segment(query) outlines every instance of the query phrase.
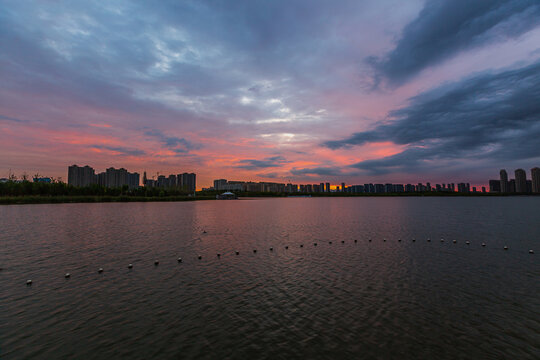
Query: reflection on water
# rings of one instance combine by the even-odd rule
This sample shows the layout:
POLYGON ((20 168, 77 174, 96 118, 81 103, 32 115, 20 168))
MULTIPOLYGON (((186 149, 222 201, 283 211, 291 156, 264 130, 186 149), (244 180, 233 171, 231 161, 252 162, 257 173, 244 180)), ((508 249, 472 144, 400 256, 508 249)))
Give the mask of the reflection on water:
POLYGON ((325 359, 332 358, 448 359, 465 358, 540 358, 540 255, 529 255, 528 249, 540 249, 540 227, 538 223, 539 197, 502 198, 309 198, 159 203, 30 205, 0 207, 0 359, 40 358, 211 358, 325 359), (33 279, 32 286, 26 286, 26 279, 33 279))

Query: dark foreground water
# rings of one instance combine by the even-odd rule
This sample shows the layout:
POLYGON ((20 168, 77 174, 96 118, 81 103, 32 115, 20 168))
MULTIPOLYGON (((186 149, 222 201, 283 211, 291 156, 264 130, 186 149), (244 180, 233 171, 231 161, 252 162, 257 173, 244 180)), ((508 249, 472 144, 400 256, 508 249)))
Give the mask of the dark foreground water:
POLYGON ((0 359, 116 359, 188 358, 203 359, 540 359, 540 197, 494 198, 417 198, 309 198, 159 203, 26 205, 0 207, 0 359))

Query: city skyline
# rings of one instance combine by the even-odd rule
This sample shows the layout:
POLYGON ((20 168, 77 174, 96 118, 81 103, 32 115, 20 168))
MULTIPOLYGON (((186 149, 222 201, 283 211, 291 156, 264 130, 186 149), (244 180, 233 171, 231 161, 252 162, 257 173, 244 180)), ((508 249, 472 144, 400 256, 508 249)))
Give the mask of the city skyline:
POLYGON ((533 168, 540 161, 540 110, 536 96, 540 86, 540 5, 537 1, 447 2, 415 1, 346 1, 336 4, 314 1, 254 3, 241 1, 223 5, 199 1, 178 3, 140 4, 119 1, 113 4, 49 2, 0 2, 0 36, 6 50, 0 54, 0 178, 10 170, 18 174, 32 170, 55 177, 65 177, 65 163, 91 163, 100 168, 120 167, 172 174, 178 169, 196 169, 200 187, 209 187, 216 176, 266 181, 314 182, 324 178, 334 184, 364 182, 459 182, 465 179, 476 186, 485 185, 494 168, 533 168))
MULTIPOLYGON (((509 178, 506 169, 500 169, 499 174, 499 179, 489 179, 485 184, 475 185, 468 182, 452 182, 448 181, 441 183, 422 182, 414 183, 395 183, 391 182, 375 183, 368 182, 347 184, 343 182, 335 184, 329 182, 311 183, 293 183, 289 181, 285 183, 263 181, 215 179, 211 187, 197 186, 196 174, 187 172, 167 175, 158 173, 149 177, 145 170, 141 179, 140 174, 136 172, 132 173, 123 168, 116 169, 111 166, 101 173, 96 173, 95 169, 89 165, 81 166, 75 164, 68 167, 67 184, 77 187, 87 187, 95 184, 111 188, 120 188, 127 185, 131 190, 139 187, 154 188, 172 188, 193 192, 202 190, 268 192, 293 192, 310 193, 337 192, 360 193, 388 193, 411 192, 443 192, 474 193, 478 192, 532 194, 540 193, 540 167, 530 168, 530 180, 525 169, 514 169, 515 179, 509 178)), ((37 173, 32 177, 25 174, 19 178, 13 173, 7 178, 0 178, 0 182, 28 180, 49 183, 56 181, 62 182, 62 178, 53 178, 37 173)))

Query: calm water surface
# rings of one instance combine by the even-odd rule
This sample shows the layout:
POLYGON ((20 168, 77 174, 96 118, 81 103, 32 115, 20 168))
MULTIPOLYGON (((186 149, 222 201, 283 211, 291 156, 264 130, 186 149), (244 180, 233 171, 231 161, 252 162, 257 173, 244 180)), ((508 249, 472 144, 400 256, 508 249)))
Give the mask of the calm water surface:
POLYGON ((0 359, 117 359, 185 358, 204 359, 540 359, 540 197, 482 198, 416 198, 306 198, 158 203, 25 205, 0 207, 0 359), (26 279, 33 279, 33 285, 26 286, 26 279))

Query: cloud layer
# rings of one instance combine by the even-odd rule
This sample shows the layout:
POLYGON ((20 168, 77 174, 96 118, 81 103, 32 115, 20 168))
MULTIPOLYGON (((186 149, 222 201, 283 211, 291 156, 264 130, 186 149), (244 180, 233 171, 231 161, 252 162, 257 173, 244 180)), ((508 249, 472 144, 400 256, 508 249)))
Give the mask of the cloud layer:
POLYGON ((488 72, 430 90, 413 97, 409 106, 390 112, 388 123, 379 125, 372 130, 356 133, 346 139, 326 142, 327 147, 334 149, 376 142, 390 141, 396 144, 407 145, 407 149, 394 155, 373 160, 367 160, 351 165, 355 168, 378 173, 397 171, 426 171, 431 167, 444 166, 445 161, 456 161, 461 162, 470 158, 481 158, 494 164, 510 160, 536 159, 540 158, 540 94, 540 61, 526 67, 494 73, 488 72))
POLYGON ((476 47, 484 46, 491 42, 500 41, 504 38, 514 38, 532 29, 540 24, 540 2, 533 0, 503 0, 481 1, 459 0, 449 1, 429 0, 416 19, 407 25, 404 29, 400 39, 393 50, 380 59, 373 57, 369 59, 378 71, 380 76, 387 78, 391 83, 402 83, 424 69, 431 66, 447 60, 461 52, 476 47))

